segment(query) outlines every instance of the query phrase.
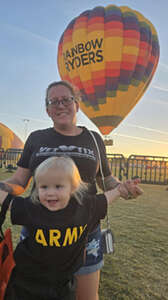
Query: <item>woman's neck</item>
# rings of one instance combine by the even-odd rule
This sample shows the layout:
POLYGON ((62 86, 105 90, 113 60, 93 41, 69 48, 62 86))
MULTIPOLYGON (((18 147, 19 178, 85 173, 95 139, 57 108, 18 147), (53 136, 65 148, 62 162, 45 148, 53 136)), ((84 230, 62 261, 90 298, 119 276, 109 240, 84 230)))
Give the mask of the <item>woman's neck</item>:
POLYGON ((56 131, 61 134, 64 135, 71 136, 75 136, 80 134, 83 130, 82 128, 76 126, 76 125, 72 125, 74 126, 68 127, 70 126, 66 127, 67 126, 63 127, 62 125, 61 129, 59 126, 59 128, 54 126, 55 131, 56 131))

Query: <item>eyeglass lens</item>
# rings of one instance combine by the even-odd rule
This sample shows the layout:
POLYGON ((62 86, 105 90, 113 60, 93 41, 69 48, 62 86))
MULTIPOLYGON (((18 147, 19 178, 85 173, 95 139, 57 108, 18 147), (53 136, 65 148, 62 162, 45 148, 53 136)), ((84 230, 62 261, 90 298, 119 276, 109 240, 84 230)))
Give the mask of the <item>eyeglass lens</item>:
POLYGON ((61 104, 65 105, 63 106, 68 106, 69 105, 73 102, 74 98, 72 97, 66 97, 68 98, 64 98, 60 100, 56 99, 50 100, 48 100, 48 104, 51 105, 53 105, 57 107, 61 104))

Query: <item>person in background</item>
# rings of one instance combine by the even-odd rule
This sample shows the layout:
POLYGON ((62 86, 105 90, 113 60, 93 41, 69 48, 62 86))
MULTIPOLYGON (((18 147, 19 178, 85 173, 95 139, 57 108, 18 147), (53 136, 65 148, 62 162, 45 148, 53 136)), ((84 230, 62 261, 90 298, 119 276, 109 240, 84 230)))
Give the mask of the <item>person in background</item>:
MULTIPOLYGON (((65 155, 71 157, 77 165, 82 181, 87 183, 88 193, 94 196, 97 192, 97 183, 101 190, 103 186, 101 177, 99 157, 95 141, 87 128, 82 126, 77 126, 77 113, 79 109, 80 101, 80 97, 78 92, 75 87, 66 81, 53 82, 47 87, 45 100, 46 112, 53 122, 53 127, 32 132, 29 136, 25 144, 23 152, 19 161, 17 170, 7 182, 25 187, 33 174, 37 166, 46 159, 52 156, 60 156, 65 155)), ((85 264, 76 272, 77 284, 76 300, 99 300, 98 292, 99 286, 100 270, 103 265, 103 255, 101 245, 101 233, 99 221, 92 230, 88 237, 88 241, 86 249, 86 255, 85 264)), ((120 185, 121 198, 128 199, 130 194, 135 199, 141 192, 139 186, 132 184, 128 181, 123 183, 112 176, 108 163, 104 143, 100 135, 96 132, 92 131, 99 148, 102 165, 102 169, 104 177, 105 188, 107 191, 115 188, 120 185)), ((25 228, 22 232, 22 238, 26 237, 25 228)))
MULTIPOLYGON (((72 159, 68 157, 50 157, 42 162, 35 171, 34 178, 34 186, 30 196, 26 198, 20 197, 15 197, 11 199, 12 203, 10 203, 12 224, 27 226, 28 233, 28 237, 20 242, 17 246, 14 255, 16 265, 13 271, 5 293, 5 300, 35 300, 39 299, 44 300, 75 300, 75 280, 74 275, 77 270, 83 265, 85 246, 88 234, 99 221, 104 218, 107 212, 107 205, 111 203, 120 196, 120 184, 114 189, 98 195, 89 195, 82 181, 77 167, 72 159)), ((1 183, 0 188, 7 191, 8 187, 7 183, 1 183)))

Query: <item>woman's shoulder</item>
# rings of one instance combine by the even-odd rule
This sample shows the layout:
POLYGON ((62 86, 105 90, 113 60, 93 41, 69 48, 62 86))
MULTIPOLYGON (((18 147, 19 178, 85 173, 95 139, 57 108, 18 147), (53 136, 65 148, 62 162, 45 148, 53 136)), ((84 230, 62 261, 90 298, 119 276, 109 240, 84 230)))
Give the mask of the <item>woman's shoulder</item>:
POLYGON ((92 135, 92 133, 95 137, 96 138, 103 140, 102 139, 102 138, 100 134, 101 133, 96 132, 98 131, 92 130, 87 129, 87 127, 80 127, 82 128, 84 133, 87 135, 92 135))
POLYGON ((98 131, 88 130, 90 135, 94 136, 94 138, 95 138, 97 143, 100 144, 102 144, 103 143, 104 145, 103 139, 100 134, 101 133, 96 132, 98 131))
POLYGON ((48 128, 36 130, 32 132, 31 133, 29 136, 31 138, 36 138, 42 136, 47 136, 53 133, 53 128, 51 127, 49 128, 48 128))

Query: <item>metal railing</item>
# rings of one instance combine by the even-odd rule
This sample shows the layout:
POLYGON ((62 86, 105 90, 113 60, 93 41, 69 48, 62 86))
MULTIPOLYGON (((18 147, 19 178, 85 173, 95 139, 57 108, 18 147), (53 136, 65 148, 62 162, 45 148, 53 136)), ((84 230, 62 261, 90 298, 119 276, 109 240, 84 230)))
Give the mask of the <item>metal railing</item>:
POLYGON ((4 160, 4 149, 2 148, 0 148, 0 168, 4 167, 3 166, 4 160))
POLYGON ((130 179, 139 177, 140 178, 142 183, 149 184, 151 184, 168 185, 168 157, 153 156, 135 155, 131 155, 127 158, 126 158, 121 154, 108 154, 107 157, 108 157, 109 165, 113 175, 118 177, 121 180, 126 179, 130 179))
POLYGON ((164 184, 168 184, 168 157, 152 156, 134 155, 130 155, 127 161, 127 177, 130 178, 138 177, 141 178, 141 182, 143 183, 154 184, 158 184, 162 185, 164 184))
POLYGON ((126 172, 126 161, 125 157, 121 154, 108 154, 108 158, 109 166, 112 172, 113 176, 115 176, 121 180, 127 175, 126 172))
MULTIPOLYGON (((9 170, 15 170, 17 167, 17 162, 19 159, 23 151, 23 149, 18 149, 10 148, 5 151, 2 151, 1 160, 0 165, 1 163, 1 167, 3 167, 9 170)), ((1 151, 0 153, 1 155, 1 151)))
MULTIPOLYGON (((168 157, 155 156, 135 155, 131 155, 127 158, 122 155, 124 154, 108 154, 107 156, 110 168, 112 172, 113 176, 115 176, 121 180, 130 179, 138 177, 140 178, 142 183, 151 184, 168 185, 168 157)), ((0 147, 0 168, 5 168, 11 171, 17 169, 17 163, 24 149, 15 149, 11 148, 4 151, 4 149, 0 147)))

